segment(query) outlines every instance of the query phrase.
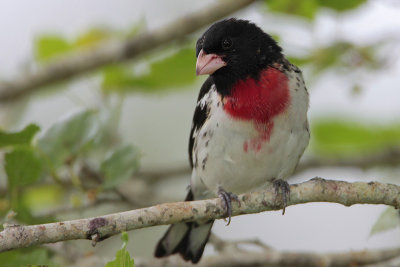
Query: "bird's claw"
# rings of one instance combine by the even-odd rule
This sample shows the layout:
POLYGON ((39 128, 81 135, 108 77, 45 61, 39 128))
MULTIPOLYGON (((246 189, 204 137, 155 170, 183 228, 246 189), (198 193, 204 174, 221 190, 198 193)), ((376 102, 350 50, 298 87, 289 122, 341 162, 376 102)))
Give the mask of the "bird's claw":
POLYGON ((274 181, 273 184, 275 191, 275 197, 277 197, 279 193, 279 190, 281 190, 282 196, 282 207, 283 205, 282 215, 286 214, 285 213, 285 209, 287 205, 287 201, 290 200, 290 187, 288 183, 287 182, 280 179, 274 181))
POLYGON ((225 207, 226 215, 228 218, 227 226, 229 225, 231 221, 232 211, 232 200, 234 200, 239 201, 238 196, 230 192, 226 192, 222 187, 219 187, 218 190, 218 195, 221 200, 224 207, 225 207))

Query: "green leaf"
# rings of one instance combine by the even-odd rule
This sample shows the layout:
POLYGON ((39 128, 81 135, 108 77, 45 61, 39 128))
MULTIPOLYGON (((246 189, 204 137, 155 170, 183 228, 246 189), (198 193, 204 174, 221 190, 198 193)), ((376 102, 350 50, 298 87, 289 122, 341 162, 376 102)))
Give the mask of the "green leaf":
POLYGON ((114 260, 109 262, 104 266, 106 267, 134 267, 134 261, 135 260, 131 259, 129 252, 126 249, 127 244, 128 240, 128 234, 124 231, 121 236, 121 239, 123 242, 122 248, 116 252, 116 256, 114 260))
POLYGON ((130 66, 115 65, 105 68, 103 72, 103 81, 102 85, 105 90, 128 91, 138 91, 151 92, 162 91, 168 88, 176 88, 191 84, 195 81, 195 57, 193 49, 185 48, 163 59, 154 62, 150 64, 150 70, 148 74, 139 76, 135 75, 130 66))
POLYGON ((66 191, 62 186, 55 184, 44 185, 32 186, 24 190, 23 194, 21 196, 21 204, 25 206, 34 213, 37 211, 42 211, 47 209, 54 208, 58 205, 62 204, 65 199, 66 191))
POLYGON ((313 121, 311 131, 312 141, 311 146, 313 150, 319 153, 331 155, 352 155, 366 152, 370 153, 376 151, 380 151, 381 149, 400 146, 400 125, 398 124, 389 125, 385 126, 376 124, 367 125, 352 121, 342 121, 334 119, 324 119, 326 120, 313 121))
POLYGON ((37 61, 41 62, 45 62, 49 61, 57 56, 67 53, 71 51, 73 47, 68 41, 61 37, 56 35, 45 35, 38 38, 35 43, 35 56, 37 61))
POLYGON ((97 28, 91 29, 85 33, 77 37, 77 38, 74 42, 70 42, 60 36, 54 35, 45 35, 41 36, 36 40, 35 45, 35 50, 36 60, 40 62, 47 62, 54 59, 58 56, 68 53, 80 50, 83 48, 92 46, 96 44, 109 38, 111 34, 107 31, 102 29, 97 28))
POLYGON ((310 0, 295 1, 291 0, 267 0, 265 2, 267 6, 269 11, 280 13, 299 16, 308 19, 312 20, 315 16, 318 11, 321 7, 325 7, 341 12, 357 8, 362 4, 366 2, 366 0, 310 0))
POLYGON ((74 44, 74 49, 79 48, 92 46, 110 38, 111 34, 110 32, 104 29, 97 28, 93 28, 88 31, 82 35, 78 36, 74 44))
POLYGON ((400 220, 399 211, 392 207, 388 207, 384 212, 382 212, 380 216, 372 228, 370 234, 371 236, 378 233, 392 229, 399 226, 400 224, 400 220))
POLYGON ((323 47, 316 47, 310 51, 310 53, 301 57, 289 57, 289 60, 296 65, 304 65, 308 64, 308 67, 312 70, 312 74, 316 76, 329 69, 333 69, 340 72, 346 72, 346 73, 355 69, 364 68, 367 70, 379 70, 387 64, 388 58, 377 53, 380 49, 383 43, 379 42, 363 46, 357 45, 356 44, 344 41, 338 41, 323 47))
POLYGON ((90 29, 86 32, 81 35, 77 36, 75 40, 70 41, 65 38, 61 36, 52 34, 42 35, 37 38, 34 45, 35 57, 38 62, 48 62, 52 60, 58 56, 64 55, 68 53, 74 52, 90 47, 113 37, 125 38, 128 36, 132 36, 136 34, 143 26, 143 22, 139 22, 127 33, 123 33, 114 31, 110 31, 109 29, 96 28, 90 29))
POLYGON ((125 67, 121 65, 112 65, 105 67, 103 70, 103 75, 102 87, 107 90, 120 90, 130 88, 135 86, 134 82, 132 81, 134 78, 133 74, 132 74, 128 71, 126 65, 125 67))
MULTIPOLYGON (((35 218, 32 214, 32 210, 38 203, 32 199, 33 194, 31 194, 32 187, 28 187, 38 181, 42 176, 43 165, 42 160, 34 150, 30 147, 19 147, 14 150, 5 154, 5 169, 8 181, 8 188, 7 193, 9 201, 9 208, 16 212, 16 219, 20 222, 29 224, 33 224, 49 222, 53 218, 43 218, 45 217, 35 218)), ((40 195, 39 191, 36 195, 37 197, 49 199, 52 195, 40 195)), ((42 189, 41 193, 50 193, 50 191, 43 191, 42 189)), ((50 202, 43 203, 41 208, 50 202)), ((62 196, 59 193, 57 197, 62 196)))
POLYGON ((288 60, 293 64, 297 66, 302 66, 307 64, 312 63, 312 59, 309 57, 296 57, 288 56, 288 60))
POLYGON ((31 142, 36 133, 40 130, 40 127, 34 124, 29 124, 29 125, 25 127, 22 131, 18 132, 12 133, 5 132, 0 130, 0 148, 3 147, 19 145, 30 145, 31 142))
POLYGON ((129 240, 129 236, 127 232, 122 232, 121 235, 121 240, 123 243, 123 247, 127 247, 126 246, 129 240))
POLYGON ((195 73, 195 61, 196 61, 194 52, 192 48, 185 48, 187 49, 182 49, 176 53, 162 60, 155 62, 151 65, 151 70, 149 75, 140 77, 138 79, 139 85, 144 87, 148 87, 156 89, 161 89, 167 87, 177 87, 187 85, 193 82, 196 78, 195 73))
POLYGON ((8 180, 8 185, 10 192, 14 188, 28 185, 33 183, 37 181, 40 177, 42 170, 42 165, 41 161, 36 154, 31 148, 19 148, 10 152, 5 155, 5 169, 7 174, 8 180))
POLYGON ((47 157, 48 161, 53 168, 57 168, 67 160, 76 157, 82 149, 95 139, 99 126, 99 121, 96 111, 84 110, 82 111, 71 114, 65 118, 57 122, 48 129, 38 140, 38 147, 47 157))
POLYGON ((0 261, 2 267, 29 266, 47 266, 52 267, 57 265, 52 262, 50 258, 49 253, 46 249, 42 248, 36 248, 32 249, 23 249, 15 250, 7 252, 0 253, 0 261))
POLYGON ((350 0, 352 1, 346 0, 317 0, 319 5, 325 7, 341 12, 344 11, 346 11, 357 8, 358 7, 366 2, 366 0, 350 0))
POLYGON ((339 69, 345 65, 345 63, 343 60, 345 54, 347 59, 349 58, 348 54, 354 51, 355 47, 353 44, 346 42, 336 42, 326 47, 319 47, 313 50, 308 60, 312 67, 315 75, 321 73, 327 69, 335 67, 339 69))
POLYGON ((269 10, 273 12, 299 16, 310 20, 314 19, 316 13, 318 9, 318 4, 317 0, 304 0, 300 1, 286 0, 267 0, 265 2, 269 10))
POLYGON ((108 155, 101 165, 101 171, 104 177, 103 187, 107 189, 114 187, 125 180, 129 178, 138 168, 140 155, 137 149, 130 145, 126 145, 117 149, 108 155))

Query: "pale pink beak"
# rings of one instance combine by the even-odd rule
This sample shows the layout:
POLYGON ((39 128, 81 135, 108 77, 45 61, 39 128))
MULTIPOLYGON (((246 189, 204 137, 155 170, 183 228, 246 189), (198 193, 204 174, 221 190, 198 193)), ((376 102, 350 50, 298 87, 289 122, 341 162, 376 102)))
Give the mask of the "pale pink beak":
POLYGON ((212 74, 217 70, 227 65, 226 62, 223 61, 222 57, 215 54, 206 54, 202 49, 199 54, 197 59, 196 66, 196 75, 212 74))

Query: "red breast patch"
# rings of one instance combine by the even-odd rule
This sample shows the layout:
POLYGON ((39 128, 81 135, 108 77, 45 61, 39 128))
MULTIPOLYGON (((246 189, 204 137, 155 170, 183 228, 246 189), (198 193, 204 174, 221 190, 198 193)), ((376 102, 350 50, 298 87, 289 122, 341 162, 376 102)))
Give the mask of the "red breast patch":
POLYGON ((238 81, 232 88, 231 95, 224 98, 224 111, 235 119, 248 120, 254 121, 255 127, 260 134, 256 139, 250 139, 243 144, 243 149, 246 153, 250 149, 257 151, 261 150, 262 143, 269 140, 271 132, 273 128, 273 117, 285 111, 290 99, 289 96, 288 79, 286 75, 275 68, 270 67, 262 72, 258 81, 252 78, 238 81))

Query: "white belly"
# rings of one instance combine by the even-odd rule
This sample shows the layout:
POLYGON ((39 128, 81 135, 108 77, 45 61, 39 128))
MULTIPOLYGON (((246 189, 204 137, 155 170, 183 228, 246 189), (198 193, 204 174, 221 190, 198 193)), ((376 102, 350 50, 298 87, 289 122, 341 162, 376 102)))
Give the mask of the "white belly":
POLYGON ((273 118, 273 126, 268 140, 263 137, 253 121, 245 121, 235 120, 225 113, 221 104, 216 105, 220 100, 218 94, 213 90, 209 92, 212 105, 212 116, 207 120, 202 128, 196 134, 197 148, 193 155, 196 163, 193 169, 191 185, 196 198, 215 196, 220 185, 224 190, 237 194, 260 190, 265 186, 270 184, 274 179, 286 179, 294 170, 309 141, 308 123, 306 114, 308 107, 308 96, 304 88, 293 93, 300 94, 296 97, 292 97, 293 101, 285 112, 273 118))

